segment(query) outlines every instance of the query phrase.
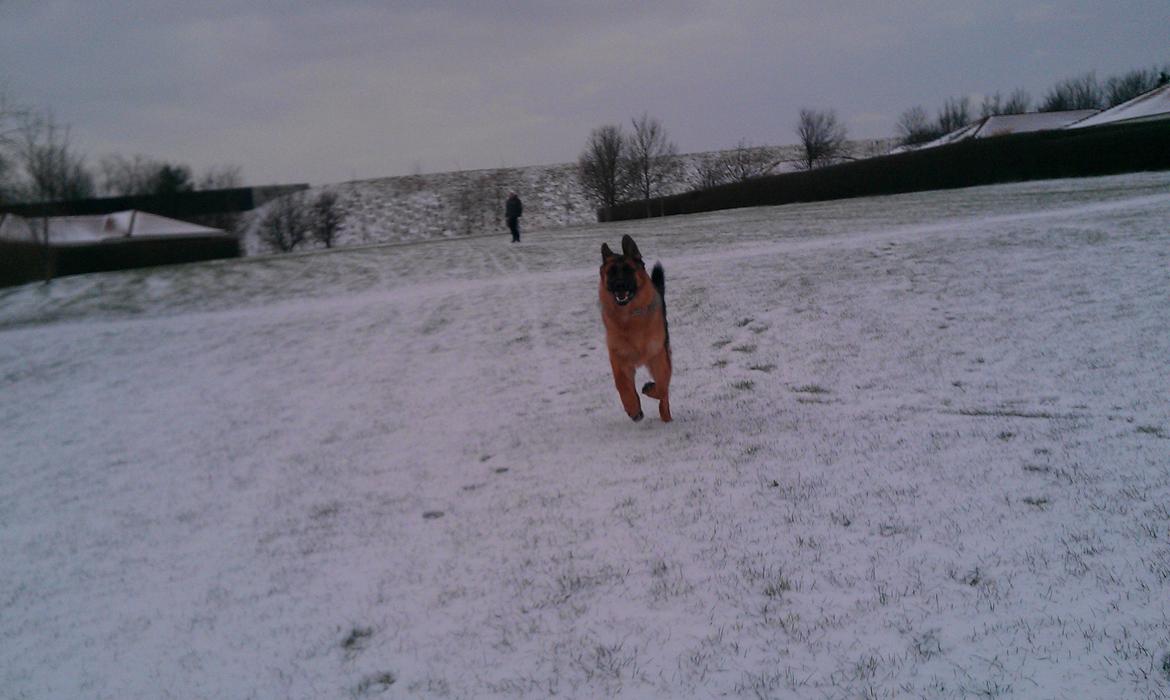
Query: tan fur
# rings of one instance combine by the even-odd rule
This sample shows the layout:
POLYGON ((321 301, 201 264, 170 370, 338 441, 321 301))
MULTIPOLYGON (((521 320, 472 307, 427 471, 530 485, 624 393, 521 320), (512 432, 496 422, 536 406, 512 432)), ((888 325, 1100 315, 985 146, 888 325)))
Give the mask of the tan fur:
POLYGON ((644 394, 659 401, 659 413, 662 421, 670 422, 669 387, 672 369, 669 344, 664 316, 664 303, 641 263, 640 256, 636 267, 637 291, 630 303, 623 306, 618 304, 605 285, 608 268, 629 259, 620 255, 604 258, 600 272, 599 295, 603 323, 606 330, 606 342, 615 384, 625 411, 633 420, 640 420, 642 413, 639 396, 635 386, 635 369, 640 366, 647 367, 653 380, 644 387, 644 394))

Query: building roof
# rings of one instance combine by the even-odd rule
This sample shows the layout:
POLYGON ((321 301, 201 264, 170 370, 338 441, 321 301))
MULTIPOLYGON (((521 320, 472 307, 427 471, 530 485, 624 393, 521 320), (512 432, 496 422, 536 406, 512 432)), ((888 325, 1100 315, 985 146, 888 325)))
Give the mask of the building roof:
POLYGON ((931 141, 916 146, 904 147, 894 150, 897 152, 936 147, 975 138, 985 138, 1003 135, 1060 129, 1097 114, 1098 109, 1050 112, 1037 112, 1020 114, 998 115, 984 117, 931 141))
MULTIPOLYGON (((49 217, 49 243, 55 245, 71 245, 134 239, 183 237, 231 236, 226 231, 136 210, 126 210, 108 214, 87 216, 49 217)), ((0 222, 0 239, 28 241, 39 238, 40 219, 20 217, 14 214, 5 214, 0 222)))
POLYGON ((1122 103, 1073 124, 1068 128, 1081 128, 1106 124, 1125 123, 1170 119, 1170 82, 1122 103))
POLYGON ((975 138, 984 138, 1001 135, 1059 129, 1097 114, 1098 110, 1090 109, 1054 112, 1043 112, 990 116, 982 120, 979 128, 974 135, 975 138))

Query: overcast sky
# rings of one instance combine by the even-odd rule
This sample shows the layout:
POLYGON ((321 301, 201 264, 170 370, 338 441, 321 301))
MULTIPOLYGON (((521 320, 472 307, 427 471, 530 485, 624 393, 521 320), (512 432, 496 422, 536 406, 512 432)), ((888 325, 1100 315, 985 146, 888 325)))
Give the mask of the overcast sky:
POLYGON ((742 138, 755 144, 791 144, 800 108, 834 109, 854 139, 891 136, 899 114, 917 104, 934 113, 947 97, 1027 89, 1037 101, 1054 82, 1095 70, 1099 77, 1170 63, 1170 0, 1119 0, 1048 2, 977 0, 893 1, 555 2, 308 0, 0 0, 0 85, 11 99, 52 113, 71 127, 72 140, 93 164, 106 154, 136 155, 192 165, 197 173, 213 166, 239 165, 248 184, 299 182, 323 183, 410 173, 575 161, 591 128, 647 112, 661 120, 682 153, 732 147, 742 138))

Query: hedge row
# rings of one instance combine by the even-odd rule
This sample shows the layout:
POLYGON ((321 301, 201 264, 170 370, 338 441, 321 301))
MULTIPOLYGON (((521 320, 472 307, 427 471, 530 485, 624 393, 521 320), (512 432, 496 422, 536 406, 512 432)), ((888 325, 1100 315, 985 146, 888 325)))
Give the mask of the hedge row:
POLYGON ((815 170, 769 176, 650 200, 624 203, 598 210, 598 220, 603 222, 739 208, 964 187, 1007 182, 1057 178, 1094 176, 1141 171, 1170 169, 1170 119, 1154 122, 1006 135, 983 139, 973 139, 945 146, 851 162, 815 170))
POLYGON ((95 244, 45 247, 31 242, 0 241, 0 288, 59 276, 202 261, 240 256, 239 242, 234 237, 222 236, 137 239, 100 242, 95 244))
POLYGON ((27 217, 97 215, 133 209, 174 218, 185 219, 218 214, 248 211, 277 196, 309 188, 306 184, 263 187, 249 187, 174 193, 169 195, 142 195, 99 198, 42 204, 17 204, 0 207, 0 211, 5 211, 27 217))

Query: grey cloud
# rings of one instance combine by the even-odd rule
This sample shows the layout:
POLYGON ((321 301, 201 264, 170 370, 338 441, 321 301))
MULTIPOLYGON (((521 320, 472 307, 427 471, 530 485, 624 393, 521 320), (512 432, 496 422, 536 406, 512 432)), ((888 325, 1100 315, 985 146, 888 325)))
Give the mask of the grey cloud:
POLYGON ((790 143, 800 107, 834 108, 859 138, 889 135, 899 112, 918 103, 933 109, 949 96, 1026 88, 1037 96, 1056 80, 1095 68, 1102 75, 1165 61, 1163 27, 1170 24, 1170 3, 1155 1, 1048 3, 988 2, 603 2, 259 2, 184 3, 172 1, 0 0, 0 79, 14 98, 48 109, 73 125, 75 140, 94 155, 139 153, 191 163, 198 169, 221 163, 239 163, 250 181, 325 181, 405 173, 420 161, 427 169, 471 168, 573 160, 591 127, 648 112, 661 118, 683 151, 728 147, 743 137, 757 143, 790 143))

